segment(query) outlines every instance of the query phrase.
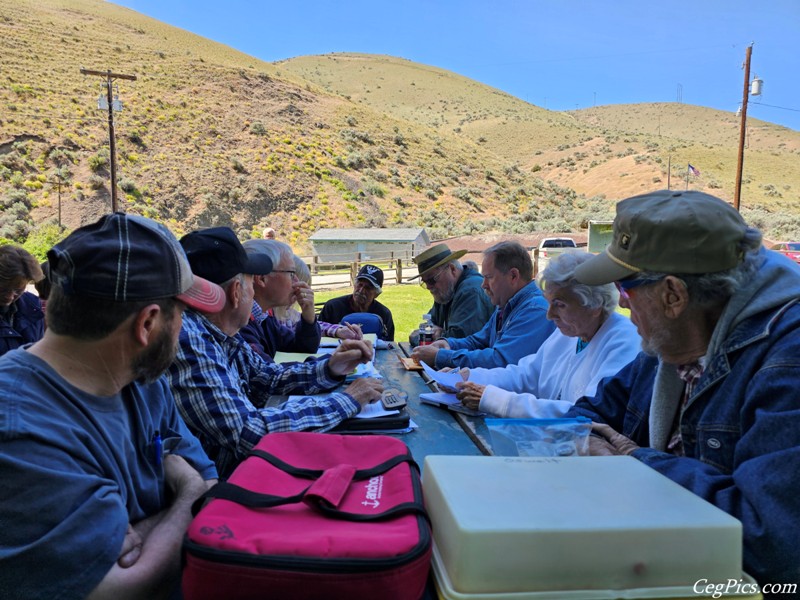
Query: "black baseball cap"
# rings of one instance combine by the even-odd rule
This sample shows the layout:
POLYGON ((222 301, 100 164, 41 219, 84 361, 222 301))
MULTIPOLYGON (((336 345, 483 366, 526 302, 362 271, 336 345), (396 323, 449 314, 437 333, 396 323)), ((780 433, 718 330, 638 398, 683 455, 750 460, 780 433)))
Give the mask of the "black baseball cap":
POLYGON ((215 227, 192 232, 182 237, 180 243, 185 251, 193 273, 218 284, 224 283, 240 273, 256 275, 265 275, 271 273, 273 269, 273 262, 268 256, 261 254, 252 254, 248 255, 233 230, 227 227, 215 227))
POLYGON ((362 267, 359 271, 356 279, 364 279, 368 281, 379 291, 381 290, 384 279, 383 271, 378 266, 367 264, 362 267))
POLYGON ((58 286, 65 295, 96 297, 118 302, 149 300, 174 297, 191 307, 204 312, 218 312, 225 304, 224 291, 216 284, 193 274, 184 251, 173 234, 163 225, 141 216, 117 212, 103 217, 95 223, 77 229, 48 252, 49 276, 54 286, 58 286))

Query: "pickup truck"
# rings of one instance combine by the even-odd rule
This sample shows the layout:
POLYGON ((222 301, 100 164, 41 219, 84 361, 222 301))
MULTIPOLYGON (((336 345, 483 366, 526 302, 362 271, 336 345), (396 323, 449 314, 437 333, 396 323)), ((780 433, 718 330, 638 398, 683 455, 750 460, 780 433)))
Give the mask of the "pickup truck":
POLYGON ((538 247, 537 258, 534 272, 539 273, 543 271, 551 259, 563 253, 584 251, 578 248, 574 240, 570 238, 556 237, 551 238, 546 238, 542 239, 538 247))

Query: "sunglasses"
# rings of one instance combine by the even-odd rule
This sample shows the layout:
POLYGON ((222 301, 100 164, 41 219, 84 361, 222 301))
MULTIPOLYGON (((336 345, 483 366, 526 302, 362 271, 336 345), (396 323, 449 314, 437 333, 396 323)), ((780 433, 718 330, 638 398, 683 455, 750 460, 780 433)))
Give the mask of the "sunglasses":
POLYGON ((635 289, 641 286, 657 283, 663 279, 663 277, 658 279, 629 278, 614 282, 614 283, 618 290, 621 298, 628 300, 631 298, 635 289))

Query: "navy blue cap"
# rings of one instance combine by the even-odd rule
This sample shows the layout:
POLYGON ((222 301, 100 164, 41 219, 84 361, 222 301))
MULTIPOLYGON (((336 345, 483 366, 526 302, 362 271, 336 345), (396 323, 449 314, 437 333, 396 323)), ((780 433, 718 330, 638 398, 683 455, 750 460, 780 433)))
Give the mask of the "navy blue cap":
POLYGON ((248 255, 233 230, 227 227, 215 227, 192 232, 182 237, 180 243, 185 251, 194 274, 218 284, 224 283, 240 273, 258 275, 265 275, 271 273, 273 269, 273 262, 268 256, 261 254, 252 254, 248 255))
POLYGON ((97 222, 77 229, 48 252, 49 276, 54 286, 58 286, 64 294, 102 298, 118 302, 149 300, 174 297, 192 307, 205 312, 218 312, 225 304, 224 292, 219 286, 193 274, 184 251, 173 234, 163 225, 144 217, 117 212, 103 217, 97 222))

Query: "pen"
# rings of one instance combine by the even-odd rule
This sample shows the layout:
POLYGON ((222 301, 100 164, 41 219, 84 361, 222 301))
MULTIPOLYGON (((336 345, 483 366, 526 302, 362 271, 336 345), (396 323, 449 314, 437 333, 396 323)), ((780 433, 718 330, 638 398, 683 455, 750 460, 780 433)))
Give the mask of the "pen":
POLYGON ((162 460, 162 440, 159 430, 154 433, 152 440, 154 456, 154 463, 156 467, 161 466, 162 460))

